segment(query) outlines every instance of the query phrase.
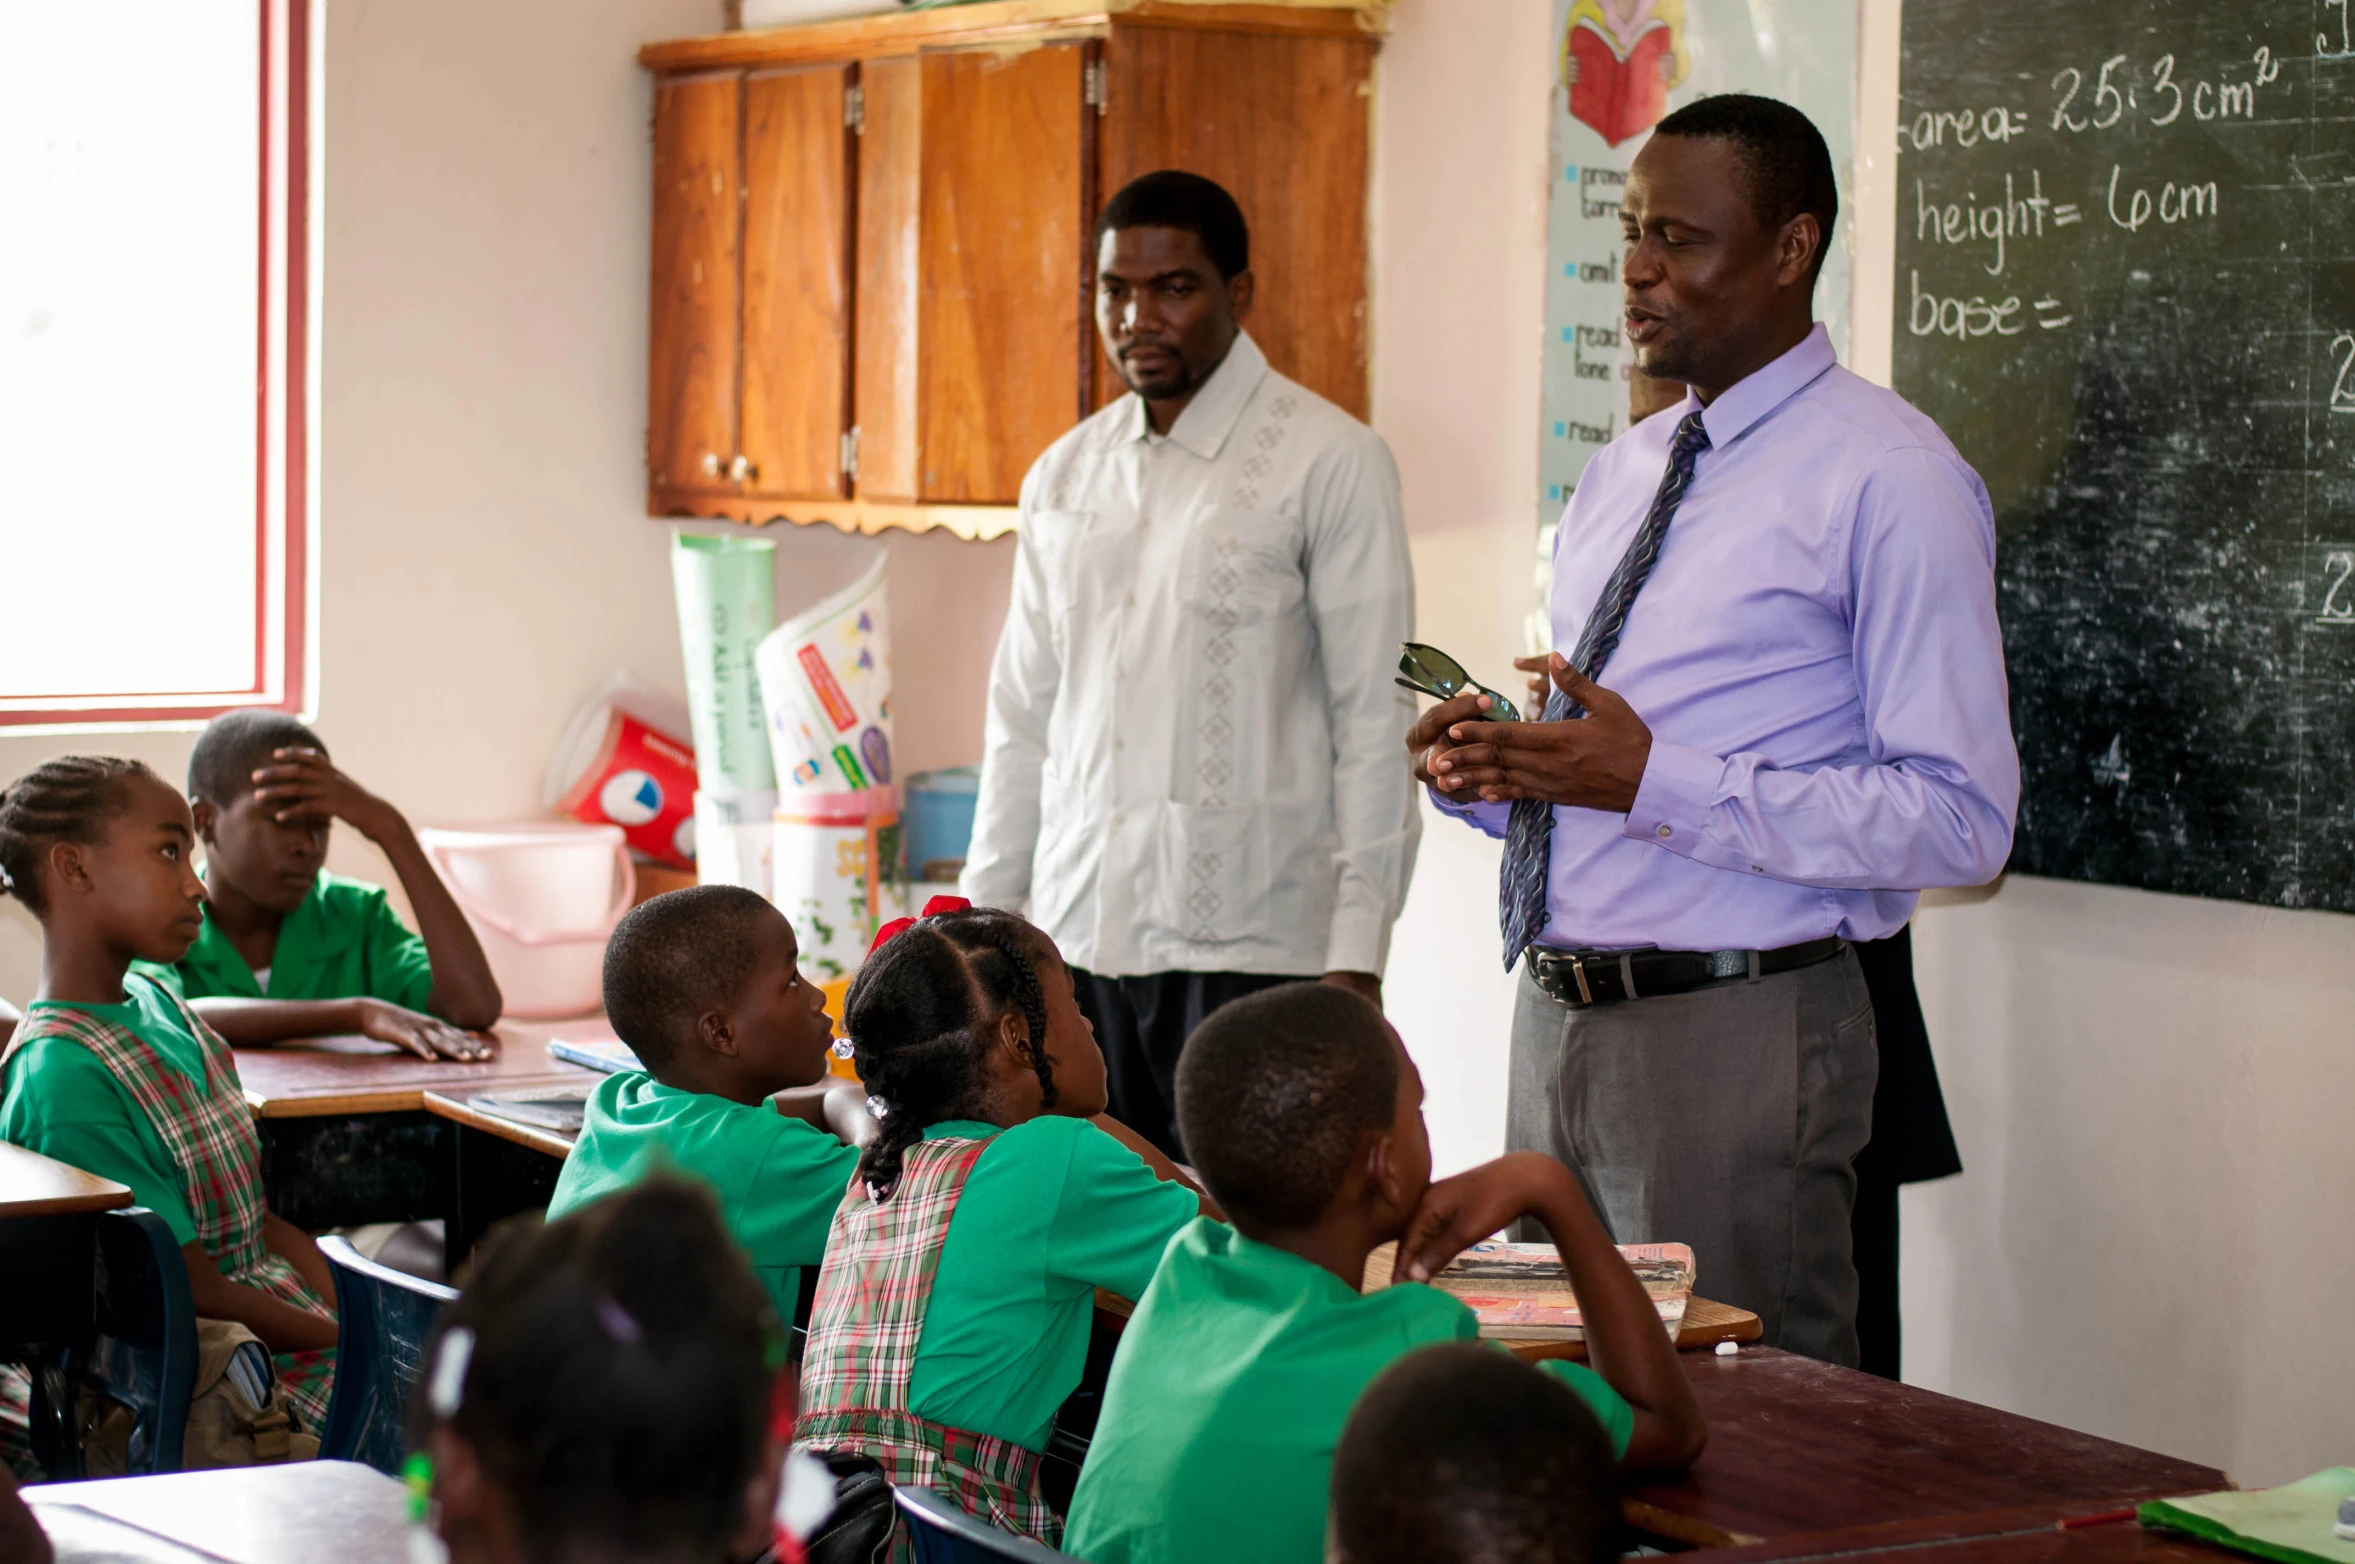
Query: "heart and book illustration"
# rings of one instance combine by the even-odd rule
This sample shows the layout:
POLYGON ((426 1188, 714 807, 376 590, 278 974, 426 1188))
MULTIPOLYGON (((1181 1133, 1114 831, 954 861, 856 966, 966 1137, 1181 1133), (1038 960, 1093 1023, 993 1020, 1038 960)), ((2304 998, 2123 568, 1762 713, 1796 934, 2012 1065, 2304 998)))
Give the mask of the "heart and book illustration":
POLYGON ((1563 77, 1569 93, 1571 115, 1615 146, 1650 128, 1665 114, 1667 92, 1679 77, 1677 41, 1682 11, 1681 0, 1579 0, 1571 9, 1564 45, 1563 77))

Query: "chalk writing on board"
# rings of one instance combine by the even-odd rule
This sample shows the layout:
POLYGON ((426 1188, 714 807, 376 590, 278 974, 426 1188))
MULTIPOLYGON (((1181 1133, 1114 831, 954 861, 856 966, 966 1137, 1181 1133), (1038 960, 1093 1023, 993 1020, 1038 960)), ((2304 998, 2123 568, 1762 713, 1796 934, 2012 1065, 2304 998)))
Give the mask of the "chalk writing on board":
POLYGON ((1896 388, 1935 420, 1983 477, 1996 513, 1998 589, 2024 777, 2014 870, 2195 894, 2355 911, 2355 477, 2355 0, 1907 0, 1902 17, 1894 372, 1896 388))

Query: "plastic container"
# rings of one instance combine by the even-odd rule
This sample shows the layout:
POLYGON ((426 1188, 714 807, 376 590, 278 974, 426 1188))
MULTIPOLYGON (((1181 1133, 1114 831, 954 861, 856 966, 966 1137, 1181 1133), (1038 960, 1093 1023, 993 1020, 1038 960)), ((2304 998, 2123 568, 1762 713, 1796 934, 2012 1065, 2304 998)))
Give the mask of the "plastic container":
POLYGON ((903 911, 905 889, 897 873, 899 824, 897 790, 881 786, 854 792, 786 795, 774 814, 774 881, 772 900, 795 926, 803 969, 827 995, 829 1013, 839 1021, 842 997, 879 925, 903 911))
POLYGON ((610 708, 602 731, 591 731, 573 740, 577 752, 566 760, 574 779, 556 805, 575 819, 594 824, 608 823, 621 827, 632 849, 677 869, 695 866, 695 756, 693 750, 625 711, 610 708))
POLYGON ((906 787, 903 821, 903 836, 909 878, 926 881, 954 881, 969 853, 975 820, 980 774, 978 768, 960 767, 915 774, 906 787))
POLYGON ((601 1008, 601 964, 610 933, 634 899, 635 875, 622 829, 610 824, 524 822, 467 828, 423 828, 417 833, 425 851, 479 938, 512 1018, 541 1019, 585 1015, 601 1008))

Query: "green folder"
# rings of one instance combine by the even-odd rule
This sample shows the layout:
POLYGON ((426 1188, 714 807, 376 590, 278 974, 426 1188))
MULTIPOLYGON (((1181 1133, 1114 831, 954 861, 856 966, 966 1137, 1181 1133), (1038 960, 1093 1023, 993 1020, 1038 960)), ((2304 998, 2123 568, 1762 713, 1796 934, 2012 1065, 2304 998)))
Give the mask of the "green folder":
POLYGON ((2238 1552, 2287 1564, 2355 1564, 2355 1543, 2333 1534, 2340 1500, 2355 1495, 2355 1467, 2335 1467, 2286 1486, 2265 1490, 2220 1492, 2194 1497, 2153 1501, 2139 1506, 2138 1515, 2144 1525, 2184 1532, 2238 1552))

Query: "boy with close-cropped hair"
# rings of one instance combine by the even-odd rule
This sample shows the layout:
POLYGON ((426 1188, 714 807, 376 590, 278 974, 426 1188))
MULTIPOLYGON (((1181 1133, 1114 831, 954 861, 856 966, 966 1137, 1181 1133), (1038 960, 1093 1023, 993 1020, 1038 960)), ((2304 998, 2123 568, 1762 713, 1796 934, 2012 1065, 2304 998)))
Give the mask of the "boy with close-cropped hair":
POLYGON ((400 811, 336 768, 318 734, 284 711, 241 709, 214 719, 197 739, 188 764, 188 794, 204 858, 205 908, 202 932, 179 963, 138 968, 177 991, 205 1021, 234 1046, 255 1046, 314 1036, 356 1033, 397 1045, 424 1058, 488 1059, 495 1047, 479 1033, 498 1021, 503 999, 479 942, 400 811), (399 879, 422 933, 403 926, 382 887, 324 871, 332 826, 341 819, 385 852, 399 879))
POLYGON ((715 883, 654 896, 622 918, 608 944, 601 975, 608 1021, 643 1066, 604 1079, 586 1103, 583 1130, 565 1163, 547 1212, 551 1221, 666 1171, 690 1177, 713 1190, 725 1221, 785 1322, 794 1320, 803 1277, 823 1260, 829 1227, 874 1123, 858 1085, 843 1081, 822 1092, 805 1090, 825 1081, 833 1031, 821 989, 799 970, 796 931, 775 907, 751 890, 715 883))
POLYGON ((1270 990, 1218 1010, 1189 1040, 1177 1074, 1179 1128, 1203 1182, 1234 1224, 1197 1220, 1175 1236, 1121 1339, 1063 1546, 1095 1564, 1171 1564, 1217 1557, 1224 1564, 1314 1564, 1323 1557, 1332 1455, 1353 1402, 1386 1367, 1419 1345, 1477 1338, 1473 1311, 1424 1282, 1464 1248, 1527 1216, 1551 1232, 1581 1304, 1592 1367, 1553 1360, 1543 1364, 1595 1413, 1618 1460, 1633 1467, 1689 1464, 1706 1440, 1702 1417, 1653 1304, 1560 1162, 1522 1152, 1433 1184, 1419 1076, 1394 1032, 1371 1003, 1331 985, 1302 984, 1270 990), (1368 1255, 1397 1239, 1396 1286, 1360 1293, 1368 1255))
POLYGON ((1382 1372, 1359 1400, 1344 1429, 1333 1463, 1326 1564, 1612 1564, 1624 1548, 1616 1469, 1609 1436, 1586 1404, 1559 1380, 1507 1354, 1460 1342, 1418 1348, 1382 1372))

